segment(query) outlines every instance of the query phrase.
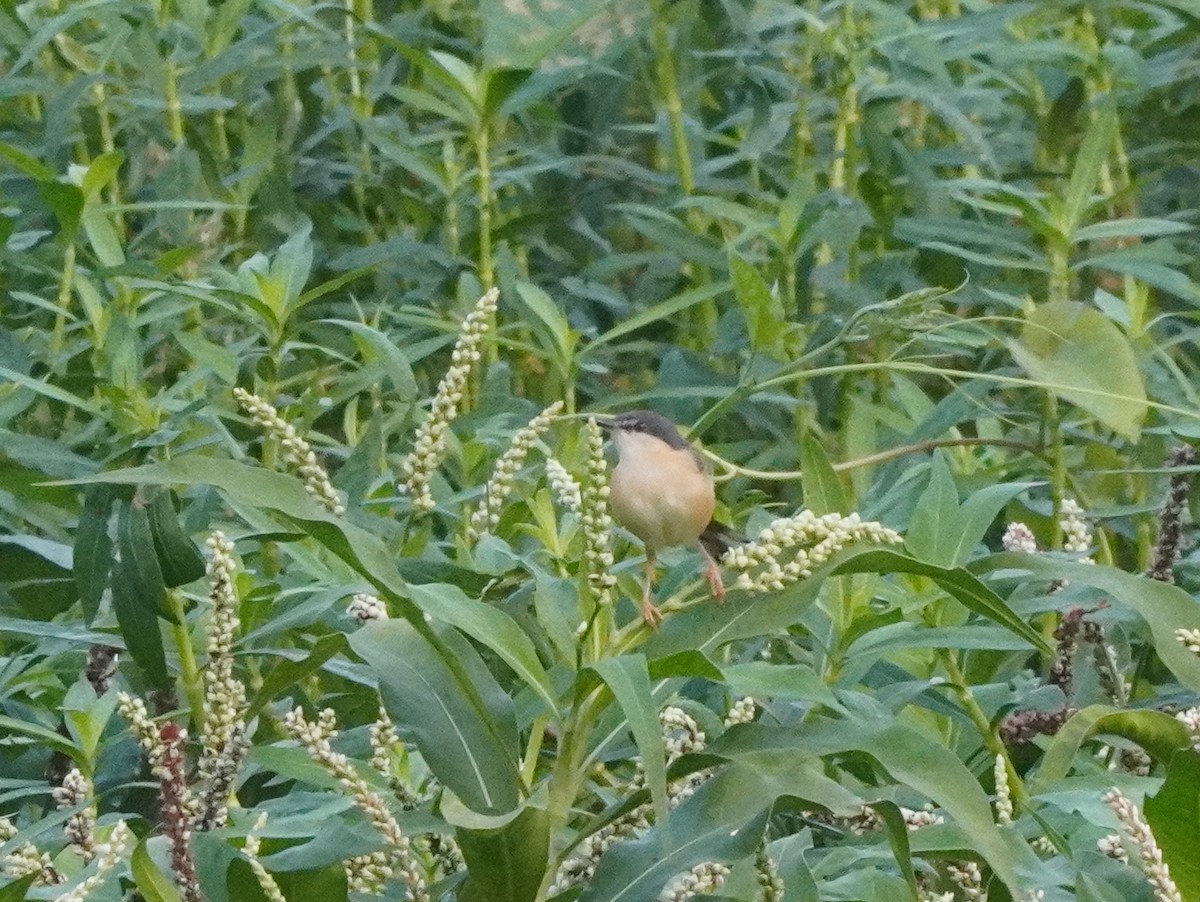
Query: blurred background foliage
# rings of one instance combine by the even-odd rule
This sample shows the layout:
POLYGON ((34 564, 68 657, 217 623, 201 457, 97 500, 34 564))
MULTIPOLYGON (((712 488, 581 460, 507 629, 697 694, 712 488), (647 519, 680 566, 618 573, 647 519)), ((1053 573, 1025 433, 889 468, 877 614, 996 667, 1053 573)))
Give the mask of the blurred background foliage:
MULTIPOLYGON (((1193 0, 1059 2, 739 0, 347 0, 320 4, 279 0, 0 0, 0 529, 0 607, 6 630, 0 697, 5 717, 54 731, 88 645, 117 630, 88 594, 71 557, 88 512, 78 487, 50 483, 144 463, 211 458, 277 466, 281 451, 240 416, 229 389, 241 384, 280 406, 327 463, 355 524, 383 542, 410 583, 450 584, 506 605, 549 664, 569 640, 529 613, 540 578, 575 576, 579 539, 535 495, 541 465, 528 467, 496 538, 468 548, 462 521, 515 428, 556 399, 570 412, 655 407, 716 453, 722 514, 751 532, 798 507, 861 513, 909 533, 908 553, 928 564, 951 569, 998 545, 1005 518, 1028 521, 1045 549, 1063 548, 1062 502, 1076 497, 1096 524, 1095 558, 1118 581, 1151 565, 1168 448, 1200 437, 1195 319, 1200 297, 1200 6, 1193 0), (502 289, 496 328, 436 485, 437 513, 415 518, 393 476, 447 361, 458 325, 484 289, 502 289), (946 545, 948 521, 972 542, 946 545)), ((756 656, 812 673, 823 692, 782 688, 794 669, 772 676, 781 730, 829 700, 823 687, 867 694, 896 681, 906 688, 874 700, 898 719, 928 727, 988 784, 991 722, 1046 689, 1034 645, 968 616, 921 573, 832 579, 808 615, 770 619, 719 649, 726 662, 750 667, 756 656), (985 628, 924 639, 883 631, 865 651, 854 643, 901 620, 917 629, 985 628), (977 690, 984 707, 931 689, 945 676, 977 690)), ((239 482, 175 471, 183 533, 239 532, 246 664, 268 690, 259 707, 285 698, 335 706, 347 724, 368 724, 377 701, 331 636, 351 628, 338 599, 367 586, 327 537, 239 482)), ((1136 606, 1137 584, 1111 583, 1091 597, 1074 571, 1074 595, 1051 597, 1041 571, 1016 587, 1016 610, 1050 640, 1067 598, 1118 603, 1094 616, 1113 630, 1137 709, 1184 705, 1200 682, 1175 656, 1170 615, 1136 606)), ((898 897, 915 885, 904 830, 860 872, 833 854, 804 864, 813 829, 773 819, 775 849, 795 874, 787 899, 898 897)), ((49 747, 5 748, 4 800, 39 799, 49 747)), ((1055 879, 1084 898, 1150 898, 1118 873, 1079 886, 1056 858, 1055 879)), ((184 644, 202 642, 201 589, 178 599, 184 627, 166 653, 174 678, 184 644)), ((99 773, 112 790, 134 779, 133 746, 126 735, 99 773)), ((830 756, 884 753, 879 737, 813 741, 830 756)), ((688 592, 695 561, 673 555, 662 593, 688 592)), ((576 429, 546 440, 580 473, 576 429)), ((981 859, 1010 876, 1020 870, 975 832, 981 859)), ((260 761, 246 798, 278 795, 260 761)), ((117 811, 150 805, 145 784, 124 790, 117 811)), ((866 771, 852 762, 838 778, 865 798, 866 771)), ((1176 570, 1184 591, 1200 588, 1194 555, 1176 570)), ((589 798, 593 812, 622 802, 603 784, 589 798)), ((1015 585, 985 564, 978 568, 1006 598, 1015 585)), ((627 594, 636 592, 631 561, 617 567, 627 594)), ((1171 589, 1171 617, 1195 603, 1171 589)), ((1095 857, 1092 822, 1076 847, 1095 857)), ((875 572, 907 567, 873 558, 875 572)), ((837 847, 818 827, 816 848, 837 847)))

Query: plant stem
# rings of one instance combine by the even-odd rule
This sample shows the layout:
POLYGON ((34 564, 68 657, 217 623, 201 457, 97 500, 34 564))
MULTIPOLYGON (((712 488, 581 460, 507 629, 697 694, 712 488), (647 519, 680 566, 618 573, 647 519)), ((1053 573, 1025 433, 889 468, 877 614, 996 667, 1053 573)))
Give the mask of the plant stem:
POLYGON ((182 594, 178 589, 170 589, 168 593, 168 601, 178 622, 172 624, 172 632, 179 655, 182 682, 190 705, 192 722, 195 727, 200 727, 205 708, 203 683, 188 629, 182 594))
POLYGON ((1027 806, 1029 799, 1028 793, 1008 753, 1007 749, 976 700, 953 652, 947 649, 938 649, 938 657, 949 677, 960 703, 978 732, 985 746, 993 757, 999 756, 1003 759, 1008 776, 1014 802, 1019 806, 1027 806))
POLYGON ((652 36, 655 59, 655 66, 659 89, 668 117, 674 157, 681 190, 685 196, 695 192, 695 178, 688 143, 674 54, 671 45, 670 31, 665 12, 665 3, 655 3, 653 15, 654 19, 652 36))
POLYGON ((1051 545, 1053 549, 1061 549, 1064 535, 1061 520, 1061 509, 1066 490, 1067 476, 1064 455, 1064 445, 1057 398, 1052 392, 1047 391, 1044 396, 1043 407, 1043 414, 1048 437, 1051 471, 1050 490, 1051 494, 1053 527, 1051 545))
MULTIPOLYGON (((489 127, 486 121, 481 121, 475 131, 474 142, 478 172, 478 181, 477 185, 479 209, 478 267, 480 280, 484 289, 490 289, 494 284, 494 265, 492 243, 492 222, 493 218, 492 175, 490 163, 490 140, 489 127)), ((496 348, 490 344, 490 354, 495 356, 496 348)))

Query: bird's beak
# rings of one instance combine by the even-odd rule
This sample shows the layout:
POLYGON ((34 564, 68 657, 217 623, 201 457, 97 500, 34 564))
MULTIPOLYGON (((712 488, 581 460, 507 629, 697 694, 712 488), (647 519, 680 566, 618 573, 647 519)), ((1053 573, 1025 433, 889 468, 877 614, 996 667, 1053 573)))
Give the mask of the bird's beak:
POLYGON ((560 415, 559 419, 594 419, 599 427, 606 433, 611 433, 615 427, 615 418, 587 412, 579 413, 560 415))

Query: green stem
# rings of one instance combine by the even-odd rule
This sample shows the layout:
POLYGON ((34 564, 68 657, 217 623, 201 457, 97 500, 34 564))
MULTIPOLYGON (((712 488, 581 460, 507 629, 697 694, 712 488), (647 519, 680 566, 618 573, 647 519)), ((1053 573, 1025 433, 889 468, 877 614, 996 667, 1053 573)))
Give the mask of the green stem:
POLYGON ((75 269, 76 248, 73 241, 66 247, 63 257, 63 269, 57 301, 58 307, 50 347, 50 352, 49 356, 53 366, 64 345, 66 320, 71 302, 75 269))
POLYGON ((960 703, 978 732, 985 746, 994 758, 998 756, 1003 759, 1008 777, 1014 803, 1022 807, 1028 806, 1029 795, 1003 743, 975 698, 952 651, 939 648, 938 657, 946 671, 960 703))
POLYGON ((205 709, 203 682, 188 629, 182 594, 179 590, 173 589, 168 591, 168 600, 177 623, 172 624, 172 632, 180 660, 181 677, 191 710, 192 723, 197 729, 201 725, 205 709))
POLYGON ((1061 516, 1062 503, 1066 493, 1067 475, 1064 454, 1064 443, 1057 398, 1052 392, 1045 392, 1043 413, 1049 440, 1047 444, 1050 453, 1051 475, 1050 489, 1052 504, 1052 517, 1053 521, 1051 545, 1053 549, 1061 549, 1064 537, 1061 516))
POLYGON ((545 902, 556 875, 557 865, 565 844, 562 835, 569 823, 573 806, 586 772, 583 767, 586 757, 587 742, 593 725, 593 709, 603 690, 597 688, 576 706, 565 725, 555 764, 549 780, 546 812, 550 841, 547 869, 536 897, 536 902, 545 902))
POLYGON ((674 54, 671 46, 670 31, 665 14, 665 4, 660 3, 655 5, 654 13, 653 40, 656 73, 660 92, 668 115, 675 161, 681 188, 685 196, 693 194, 695 189, 694 173, 688 143, 674 54))
MULTIPOLYGON (((492 176, 490 164, 490 137, 488 123, 481 121, 474 134, 474 143, 478 173, 479 232, 478 261, 480 280, 485 290, 490 289, 494 284, 494 265, 492 245, 492 221, 493 217, 492 176)), ((496 353, 494 345, 492 345, 491 355, 496 353)))

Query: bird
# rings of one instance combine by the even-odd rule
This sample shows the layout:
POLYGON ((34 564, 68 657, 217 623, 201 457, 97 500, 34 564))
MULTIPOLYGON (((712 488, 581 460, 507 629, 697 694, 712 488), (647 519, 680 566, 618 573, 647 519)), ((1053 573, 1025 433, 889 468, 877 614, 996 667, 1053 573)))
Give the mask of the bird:
POLYGON ((612 438, 619 460, 610 477, 609 502, 614 519, 643 543, 647 557, 641 611, 645 623, 656 630, 663 618, 652 598, 654 572, 659 551, 695 543, 705 562, 705 576, 714 597, 722 601, 726 591, 716 559, 742 539, 731 528, 713 519, 716 502, 713 478, 702 457, 669 418, 650 410, 636 410, 598 419, 596 424, 612 438))

